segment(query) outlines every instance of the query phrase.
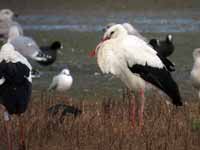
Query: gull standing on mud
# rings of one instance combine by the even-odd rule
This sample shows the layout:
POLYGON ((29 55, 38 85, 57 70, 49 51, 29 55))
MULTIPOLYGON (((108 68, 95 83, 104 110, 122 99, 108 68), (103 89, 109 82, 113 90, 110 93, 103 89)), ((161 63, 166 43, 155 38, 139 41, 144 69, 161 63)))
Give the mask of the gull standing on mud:
POLYGON ((58 75, 54 76, 52 82, 49 87, 48 90, 55 90, 59 92, 64 92, 70 89, 72 85, 73 81, 73 79, 71 75, 69 70, 67 69, 63 69, 58 75))
POLYGON ((7 43, 2 46, 0 53, 0 106, 3 108, 4 112, 4 118, 7 136, 8 144, 8 150, 12 150, 13 146, 13 142, 11 134, 12 129, 11 122, 11 115, 14 114, 18 115, 19 118, 20 132, 19 142, 21 149, 25 149, 25 142, 24 127, 22 117, 23 119, 23 114, 26 110, 31 97, 32 89, 31 66, 25 57, 22 56, 19 52, 15 51, 15 50, 12 44, 8 43, 7 43))
MULTIPOLYGON (((171 76, 170 72, 168 70, 163 58, 157 55, 157 52, 153 49, 143 40, 133 35, 129 35, 122 25, 118 24, 109 28, 104 34, 102 42, 97 45, 95 51, 91 52, 90 56, 97 54, 97 61, 98 65, 103 73, 110 73, 120 78, 123 83, 131 90, 135 93, 135 96, 140 95, 141 99, 140 103, 141 105, 139 112, 139 125, 141 130, 143 123, 143 115, 145 98, 144 95, 145 86, 145 82, 148 82, 155 86, 164 92, 172 99, 172 103, 177 106, 182 106, 181 98, 178 87, 176 83, 171 76)), ((136 104, 134 96, 132 99, 132 125, 135 126, 135 118, 136 104)))
POLYGON ((0 40, 5 41, 9 38, 8 37, 9 30, 11 26, 16 26, 18 28, 20 36, 21 35, 23 34, 23 31, 21 25, 17 23, 17 22, 12 19, 15 17, 17 17, 17 15, 9 9, 3 9, 1 10, 0 11, 0 40))
POLYGON ((192 84, 198 91, 198 96, 200 99, 200 48, 198 48, 193 51, 193 56, 194 62, 192 70, 190 75, 192 84))

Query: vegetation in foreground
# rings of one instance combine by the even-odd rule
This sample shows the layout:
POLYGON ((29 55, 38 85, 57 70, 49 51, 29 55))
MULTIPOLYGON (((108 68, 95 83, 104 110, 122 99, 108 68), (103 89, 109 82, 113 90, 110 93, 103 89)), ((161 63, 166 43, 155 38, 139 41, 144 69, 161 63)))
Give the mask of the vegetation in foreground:
MULTIPOLYGON (((78 100, 73 100, 62 95, 53 96, 44 93, 40 94, 34 94, 28 110, 25 114, 26 142, 27 150, 97 150, 200 150, 200 104, 198 101, 194 102, 189 102, 189 99, 187 105, 181 108, 177 109, 171 105, 167 105, 162 99, 167 99, 158 95, 148 96, 145 106, 144 122, 145 121, 144 127, 140 134, 138 134, 138 125, 134 130, 131 125, 129 107, 130 109, 129 101, 126 94, 121 100, 115 100, 107 97, 103 100, 94 101, 78 100), (60 103, 76 106, 82 110, 82 114, 77 117, 69 114, 63 117, 60 117, 61 110, 57 115, 48 114, 50 113, 46 110, 53 105, 60 103)), ((0 150, 5 150, 6 148, 5 130, 4 129, 2 117, 1 116, 0 125, 0 150)), ((18 139, 17 117, 13 117, 13 138, 15 138, 15 147, 17 147, 18 139)))

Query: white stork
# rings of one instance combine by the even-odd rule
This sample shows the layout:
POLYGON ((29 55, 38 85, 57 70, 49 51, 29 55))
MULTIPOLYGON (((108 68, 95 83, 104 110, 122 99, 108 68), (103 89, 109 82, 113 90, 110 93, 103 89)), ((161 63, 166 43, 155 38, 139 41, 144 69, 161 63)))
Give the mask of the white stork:
MULTIPOLYGON (((149 46, 145 41, 133 35, 129 35, 126 29, 122 25, 118 24, 109 28, 104 34, 102 41, 97 46, 95 50, 90 53, 90 56, 97 54, 97 62, 100 69, 103 73, 110 73, 120 78, 123 83, 138 96, 138 93, 141 97, 141 102, 140 100, 141 105, 139 111, 139 125, 141 129, 143 125, 143 115, 145 98, 144 96, 145 82, 148 82, 155 86, 164 92, 172 99, 172 103, 177 106, 181 106, 182 104, 180 95, 178 87, 176 83, 171 76, 168 68, 168 64, 162 56, 158 56, 156 51, 149 46)), ((135 114, 136 106, 135 99, 133 96, 132 101, 132 125, 135 126, 135 114)))
POLYGON ((15 114, 19 116, 20 123, 20 145, 23 150, 25 148, 24 129, 23 123, 21 118, 23 117, 22 114, 26 111, 28 104, 30 100, 32 89, 31 66, 25 57, 22 56, 19 52, 15 51, 15 50, 12 44, 8 43, 7 43, 2 46, 2 47, 0 51, 0 106, 3 107, 4 111, 4 118, 7 136, 8 144, 8 150, 12 150, 12 139, 10 134, 11 130, 11 125, 10 118, 12 114, 15 114))

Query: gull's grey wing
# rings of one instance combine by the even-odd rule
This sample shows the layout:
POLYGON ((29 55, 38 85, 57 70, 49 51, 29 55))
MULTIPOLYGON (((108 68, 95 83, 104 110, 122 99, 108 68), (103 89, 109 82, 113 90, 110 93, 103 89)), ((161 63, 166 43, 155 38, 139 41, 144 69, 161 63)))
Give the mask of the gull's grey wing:
POLYGON ((11 44, 13 44, 13 45, 17 51, 21 53, 23 55, 27 57, 30 57, 36 53, 36 52, 40 52, 40 50, 38 46, 34 40, 28 37, 23 36, 19 36, 19 37, 14 38, 16 39, 11 40, 11 44))

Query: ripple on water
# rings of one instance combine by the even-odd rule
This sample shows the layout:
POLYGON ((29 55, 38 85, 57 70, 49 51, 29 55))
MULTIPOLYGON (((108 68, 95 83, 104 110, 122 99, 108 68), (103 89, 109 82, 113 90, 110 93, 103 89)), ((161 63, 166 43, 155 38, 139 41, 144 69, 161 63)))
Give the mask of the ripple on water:
POLYGON ((129 16, 124 15, 114 16, 109 16, 105 18, 105 16, 91 16, 88 18, 77 16, 43 16, 37 15, 39 16, 21 16, 19 19, 23 24, 24 29, 29 30, 47 30, 45 31, 54 30, 68 30, 82 32, 97 32, 102 30, 106 23, 111 22, 131 22, 138 29, 143 32, 153 32, 157 33, 162 32, 162 33, 173 32, 177 33, 184 32, 199 32, 200 30, 200 20, 192 18, 191 16, 180 17, 152 16, 142 16, 144 15, 135 16, 127 15, 129 16))

